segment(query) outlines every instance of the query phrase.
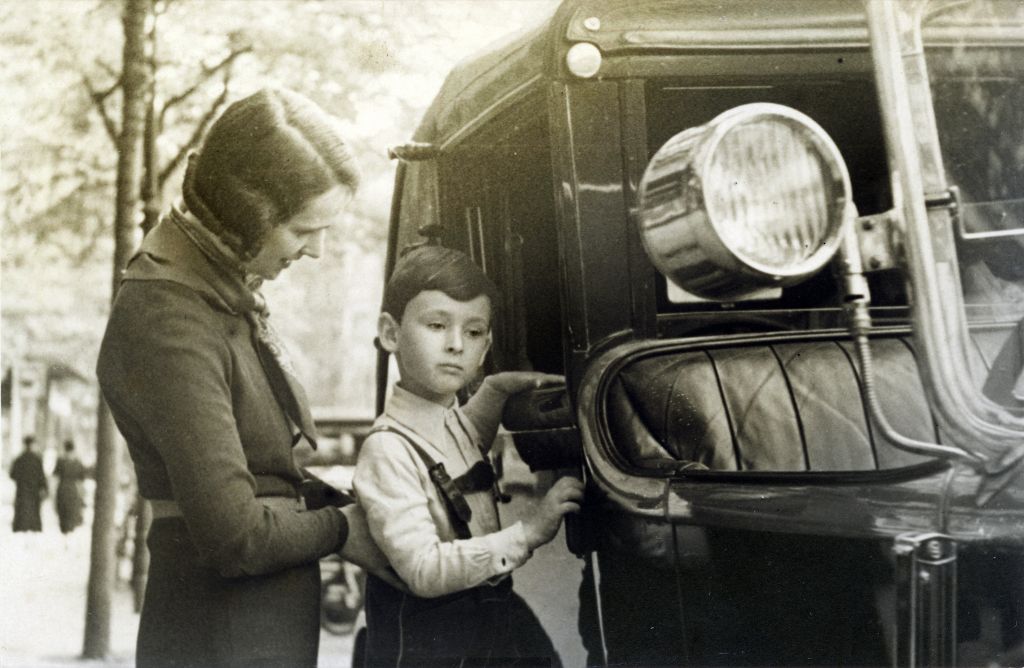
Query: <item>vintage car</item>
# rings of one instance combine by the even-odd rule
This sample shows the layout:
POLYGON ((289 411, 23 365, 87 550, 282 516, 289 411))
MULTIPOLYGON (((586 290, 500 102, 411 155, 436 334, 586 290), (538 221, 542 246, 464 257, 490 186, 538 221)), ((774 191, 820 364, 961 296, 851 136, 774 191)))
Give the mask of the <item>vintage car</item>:
MULTIPOLYGON (((588 486, 584 510, 565 525, 568 547, 580 560, 561 561, 580 583, 574 618, 559 622, 578 635, 589 665, 1022 665, 1024 654, 1024 160, 1024 4, 1015 0, 565 0, 543 24, 455 67, 409 143, 391 150, 399 161, 388 245, 388 269, 403 247, 428 243, 464 249, 495 279, 503 299, 495 324, 491 369, 532 369, 566 375, 566 386, 518 398, 507 407, 504 426, 542 487, 557 473, 581 475, 588 486)), ((564 573, 534 570, 516 578, 540 613, 564 573)), ((381 400, 390 375, 382 357, 378 385, 381 400)))

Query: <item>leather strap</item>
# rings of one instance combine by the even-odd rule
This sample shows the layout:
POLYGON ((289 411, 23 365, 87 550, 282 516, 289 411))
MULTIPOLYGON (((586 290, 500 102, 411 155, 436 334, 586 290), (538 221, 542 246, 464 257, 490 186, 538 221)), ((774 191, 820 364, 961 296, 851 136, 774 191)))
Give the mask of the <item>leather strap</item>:
POLYGON ((274 394, 284 411, 315 450, 317 446, 315 425, 304 389, 295 376, 283 344, 268 320, 265 312, 251 311, 246 314, 252 328, 253 342, 274 394))
POLYGON ((421 459, 426 467, 429 475, 445 504, 454 530, 458 539, 467 539, 472 537, 468 524, 472 516, 472 511, 459 487, 446 471, 443 463, 438 462, 418 443, 419 437, 407 430, 392 426, 382 425, 372 429, 369 434, 380 432, 388 432, 393 433, 406 440, 421 459))

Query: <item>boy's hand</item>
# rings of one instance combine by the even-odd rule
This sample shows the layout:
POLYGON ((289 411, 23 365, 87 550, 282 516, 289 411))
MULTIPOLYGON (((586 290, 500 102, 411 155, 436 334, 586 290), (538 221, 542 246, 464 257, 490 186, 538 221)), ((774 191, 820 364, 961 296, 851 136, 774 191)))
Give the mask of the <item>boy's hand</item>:
POLYGON ((485 382, 490 384, 495 389, 505 394, 510 395, 529 390, 559 384, 564 384, 565 376, 529 371, 510 371, 497 373, 486 377, 485 382))
POLYGON ((583 495, 583 483, 575 478, 571 477, 562 477, 554 484, 541 501, 534 515, 523 524, 528 547, 533 550, 553 539, 557 532, 565 513, 578 513, 583 495))

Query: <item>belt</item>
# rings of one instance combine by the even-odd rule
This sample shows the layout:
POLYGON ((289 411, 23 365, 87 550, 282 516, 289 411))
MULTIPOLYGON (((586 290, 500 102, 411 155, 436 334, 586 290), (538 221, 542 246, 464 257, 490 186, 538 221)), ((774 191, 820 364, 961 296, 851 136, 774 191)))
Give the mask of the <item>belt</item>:
MULTIPOLYGON (((289 510, 298 511, 305 510, 305 505, 302 497, 268 496, 256 498, 265 507, 275 510, 289 510)), ((152 520, 183 517, 180 507, 176 501, 168 499, 151 499, 149 501, 152 511, 152 520)))

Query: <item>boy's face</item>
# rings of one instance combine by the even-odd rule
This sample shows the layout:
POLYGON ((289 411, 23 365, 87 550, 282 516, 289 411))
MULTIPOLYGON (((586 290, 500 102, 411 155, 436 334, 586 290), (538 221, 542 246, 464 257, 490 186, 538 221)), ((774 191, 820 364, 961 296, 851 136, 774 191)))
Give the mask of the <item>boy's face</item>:
POLYGON ((466 385, 476 374, 490 346, 490 300, 485 294, 464 302, 453 299, 441 291, 429 290, 418 293, 407 305, 400 324, 388 313, 382 313, 378 325, 381 347, 395 355, 401 376, 401 387, 426 399, 446 405, 450 403, 456 392, 466 385))

